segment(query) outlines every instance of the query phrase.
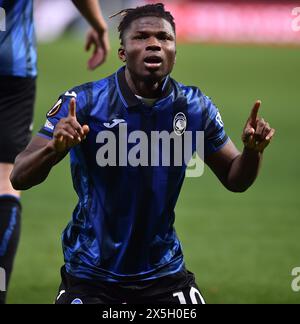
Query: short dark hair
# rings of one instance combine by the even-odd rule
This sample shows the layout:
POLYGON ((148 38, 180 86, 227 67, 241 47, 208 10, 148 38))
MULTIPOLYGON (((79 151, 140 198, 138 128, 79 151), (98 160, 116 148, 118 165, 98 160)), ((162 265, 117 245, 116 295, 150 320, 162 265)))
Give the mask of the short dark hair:
POLYGON ((162 18, 168 21, 171 25, 176 34, 176 27, 174 18, 170 12, 165 10, 164 4, 160 3, 155 4, 151 4, 138 7, 131 9, 127 9, 123 10, 115 15, 122 14, 123 18, 119 25, 118 29, 119 33, 119 38, 123 44, 123 40, 124 34, 126 30, 134 20, 144 17, 157 17, 162 18))

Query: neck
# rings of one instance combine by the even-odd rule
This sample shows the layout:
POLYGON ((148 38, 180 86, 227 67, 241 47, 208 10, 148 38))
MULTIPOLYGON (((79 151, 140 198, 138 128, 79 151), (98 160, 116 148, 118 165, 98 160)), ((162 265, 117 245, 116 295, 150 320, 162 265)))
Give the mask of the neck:
POLYGON ((133 93, 139 96, 146 98, 157 98, 161 96, 162 90, 162 85, 164 80, 150 80, 152 79, 145 80, 141 80, 137 77, 133 77, 127 67, 126 66, 125 74, 126 80, 129 86, 133 93))

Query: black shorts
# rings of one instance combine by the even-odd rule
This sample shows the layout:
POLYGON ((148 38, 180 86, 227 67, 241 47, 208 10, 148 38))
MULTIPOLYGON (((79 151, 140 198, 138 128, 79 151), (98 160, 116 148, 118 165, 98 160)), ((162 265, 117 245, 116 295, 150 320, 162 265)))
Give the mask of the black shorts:
POLYGON ((55 301, 56 304, 96 304, 100 305, 115 304, 141 304, 145 305, 152 304, 178 305, 183 304, 205 304, 204 300, 195 281, 195 277, 191 272, 184 270, 175 274, 153 280, 139 282, 125 283, 120 283, 102 282, 76 278, 67 273, 64 266, 61 270, 62 282, 60 286, 58 294, 55 301))
POLYGON ((7 76, 0 76, 0 163, 13 163, 18 154, 25 149, 31 138, 34 106, 36 89, 36 79, 7 76))

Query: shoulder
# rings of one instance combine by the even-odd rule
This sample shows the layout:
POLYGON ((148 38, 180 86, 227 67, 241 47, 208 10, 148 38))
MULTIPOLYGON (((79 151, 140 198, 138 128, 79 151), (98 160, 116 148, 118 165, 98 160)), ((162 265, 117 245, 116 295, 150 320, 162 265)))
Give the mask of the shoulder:
POLYGON ((172 80, 176 90, 176 97, 184 97, 188 105, 189 105, 195 109, 199 112, 204 113, 210 108, 212 101, 210 97, 206 96, 200 88, 196 86, 188 86, 174 80, 172 80))
POLYGON ((109 81, 110 77, 103 79, 82 84, 71 88, 60 95, 57 103, 64 104, 68 104, 72 98, 76 99, 76 103, 79 110, 85 108, 92 107, 95 101, 95 98, 97 98, 103 94, 106 93, 109 86, 109 81))
POLYGON ((173 81, 179 95, 177 95, 183 97, 188 106, 188 111, 191 116, 196 117, 200 117, 202 124, 202 129, 206 129, 210 125, 214 124, 223 126, 222 119, 218 108, 212 99, 208 96, 203 93, 198 87, 194 86, 187 86, 174 80, 173 81))
POLYGON ((90 82, 76 86, 70 89, 60 96, 67 97, 65 96, 74 97, 77 99, 81 98, 81 99, 85 98, 87 100, 92 100, 92 98, 100 94, 106 90, 109 84, 109 78, 105 78, 100 80, 90 82))
POLYGON ((186 97, 188 100, 195 99, 199 99, 204 95, 200 89, 198 87, 194 86, 189 86, 177 81, 173 79, 172 80, 172 81, 176 91, 178 92, 178 95, 182 95, 186 97))
POLYGON ((189 105, 195 109, 199 112, 206 114, 214 105, 212 99, 203 93, 203 92, 199 87, 195 86, 188 86, 174 80, 172 80, 175 88, 177 98, 178 97, 184 97, 188 105, 189 105))

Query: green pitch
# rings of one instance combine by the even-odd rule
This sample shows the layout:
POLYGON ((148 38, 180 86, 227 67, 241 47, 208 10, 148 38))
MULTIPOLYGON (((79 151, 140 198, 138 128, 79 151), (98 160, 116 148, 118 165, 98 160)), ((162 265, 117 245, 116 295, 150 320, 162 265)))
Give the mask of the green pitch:
MULTIPOLYGON (((300 99, 299 82, 300 70, 300 49, 267 48, 196 45, 179 45, 177 63, 173 76, 184 83, 199 86, 220 108, 228 133, 236 144, 241 148, 240 134, 255 100, 262 99, 261 113, 277 131, 274 141, 267 150, 263 167, 260 177, 254 186, 245 194, 234 194, 226 191, 208 169, 200 179, 187 179, 177 207, 177 232, 182 241, 188 268, 196 274, 198 283, 208 303, 299 303, 300 293, 293 292, 291 288, 292 277, 291 272, 294 267, 300 267, 300 244, 299 240, 300 218, 299 194, 300 190, 300 160, 298 132, 300 117, 300 99)), ((61 233, 69 220, 76 201, 70 178, 67 158, 63 163, 55 168, 46 182, 40 186, 24 193, 23 198, 24 207, 22 236, 11 284, 8 303, 52 303, 60 282, 59 270, 63 262, 60 239, 61 233)), ((119 66, 115 45, 106 65, 92 74, 85 69, 88 57, 83 51, 83 43, 66 38, 50 45, 39 45, 39 64, 38 93, 35 118, 35 131, 44 123, 46 111, 54 104, 59 94, 76 85, 107 76, 119 66)))

